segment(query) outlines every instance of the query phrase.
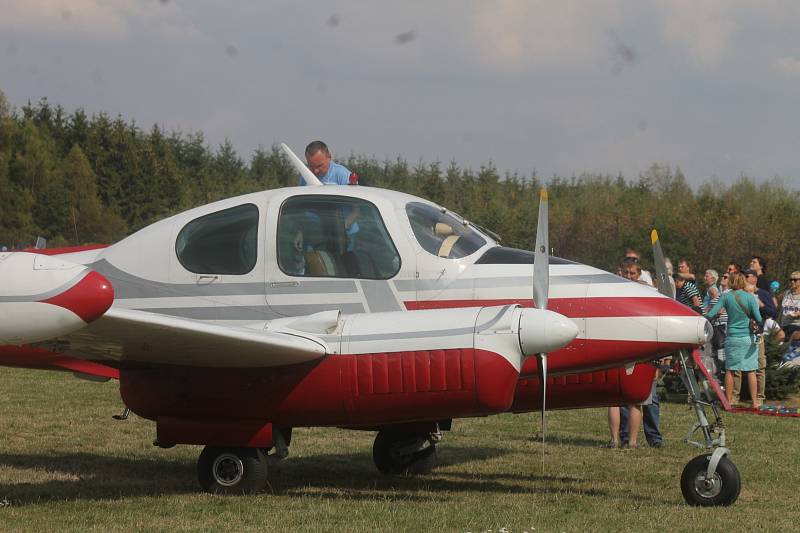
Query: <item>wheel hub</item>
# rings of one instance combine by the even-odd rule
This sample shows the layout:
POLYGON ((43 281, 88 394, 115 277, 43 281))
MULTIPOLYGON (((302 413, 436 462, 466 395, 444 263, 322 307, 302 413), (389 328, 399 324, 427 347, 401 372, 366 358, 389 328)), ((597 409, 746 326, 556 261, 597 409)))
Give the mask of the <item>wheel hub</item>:
POLYGON ((244 475, 244 466, 242 460, 234 454, 228 453, 224 453, 215 458, 212 467, 212 471, 215 481, 221 485, 229 487, 235 485, 241 481, 244 475))
POLYGON ((706 472, 700 472, 695 479, 694 486, 696 493, 704 498, 713 498, 719 495, 722 489, 722 481, 720 476, 716 472, 710 477, 707 476, 706 472))

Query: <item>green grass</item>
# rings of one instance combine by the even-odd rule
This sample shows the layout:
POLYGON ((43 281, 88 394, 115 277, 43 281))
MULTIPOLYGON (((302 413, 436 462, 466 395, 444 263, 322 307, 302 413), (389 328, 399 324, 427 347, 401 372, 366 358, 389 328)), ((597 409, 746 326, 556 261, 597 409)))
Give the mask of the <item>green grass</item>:
POLYGON ((152 447, 154 423, 132 416, 126 423, 110 420, 122 407, 115 382, 95 383, 78 380, 67 374, 0 369, 0 526, 2 530, 146 530, 483 531, 601 531, 795 529, 800 518, 796 505, 800 476, 800 420, 740 414, 726 416, 732 457, 742 475, 743 488, 738 502, 731 508, 692 508, 684 504, 678 484, 683 465, 699 452, 680 442, 693 421, 685 405, 665 404, 662 410, 662 427, 668 442, 667 449, 612 450, 599 448, 607 439, 605 409, 549 412, 544 473, 541 466, 541 444, 537 442, 538 414, 510 415, 455 421, 439 450, 440 465, 431 476, 396 478, 378 475, 371 462, 372 433, 323 428, 296 428, 289 458, 270 469, 270 491, 255 496, 223 497, 198 493, 194 463, 201 448, 187 445, 165 450, 152 447))

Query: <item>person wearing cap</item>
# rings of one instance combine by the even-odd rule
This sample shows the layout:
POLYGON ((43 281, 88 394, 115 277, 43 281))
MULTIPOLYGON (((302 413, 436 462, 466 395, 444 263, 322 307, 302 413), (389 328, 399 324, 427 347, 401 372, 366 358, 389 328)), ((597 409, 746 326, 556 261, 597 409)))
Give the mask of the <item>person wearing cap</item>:
POLYGON ((756 372, 758 368, 758 351, 757 340, 750 330, 750 323, 751 317, 760 323, 763 323, 756 297, 745 290, 747 284, 743 276, 738 273, 729 273, 729 282, 731 291, 723 293, 717 303, 704 315, 708 320, 716 317, 724 307, 728 316, 727 334, 725 344, 726 369, 725 378, 725 390, 728 401, 733 403, 734 381, 733 371, 741 371, 747 373, 748 386, 751 393, 752 408, 758 409, 757 385, 756 372))

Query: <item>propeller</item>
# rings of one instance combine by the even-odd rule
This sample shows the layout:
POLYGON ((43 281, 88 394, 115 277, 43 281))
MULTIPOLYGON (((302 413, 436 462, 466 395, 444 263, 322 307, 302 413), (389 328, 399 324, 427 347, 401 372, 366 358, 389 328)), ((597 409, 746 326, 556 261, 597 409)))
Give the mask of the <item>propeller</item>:
MULTIPOLYGON (((540 191, 536 241, 534 253, 533 288, 533 297, 536 308, 543 310, 547 308, 549 288, 549 261, 548 196, 547 190, 543 188, 540 191)), ((541 409, 542 457, 542 464, 544 469, 544 449, 546 426, 546 394, 547 372, 547 352, 541 352, 536 355, 542 402, 541 409)))
POLYGON ((656 271, 656 283, 658 291, 662 294, 673 299, 675 298, 675 289, 670 279, 667 269, 666 262, 658 235, 657 230, 653 229, 651 232, 651 240, 654 257, 654 263, 656 271))
POLYGON ((306 185, 320 186, 324 184, 317 178, 291 149, 285 143, 281 143, 280 147, 287 156, 291 163, 303 178, 306 185))

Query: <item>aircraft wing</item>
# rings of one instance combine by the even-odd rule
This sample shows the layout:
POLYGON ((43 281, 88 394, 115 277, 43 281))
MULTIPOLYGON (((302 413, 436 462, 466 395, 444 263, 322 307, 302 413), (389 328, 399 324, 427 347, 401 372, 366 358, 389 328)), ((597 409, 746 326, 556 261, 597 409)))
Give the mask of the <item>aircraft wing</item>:
POLYGON ((301 363, 323 357, 330 350, 325 342, 313 335, 300 332, 270 331, 260 328, 211 324, 186 318, 174 317, 148 312, 111 307, 102 317, 83 329, 58 340, 53 348, 66 355, 99 361, 115 361, 119 363, 149 363, 228 368, 253 368, 301 363))

